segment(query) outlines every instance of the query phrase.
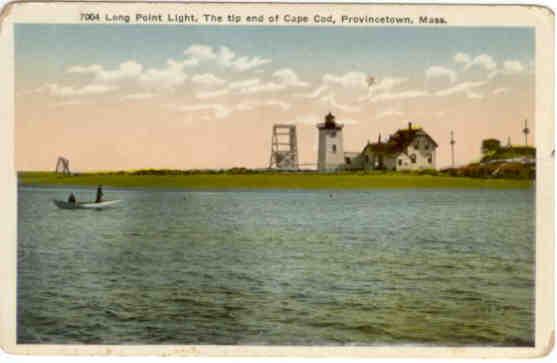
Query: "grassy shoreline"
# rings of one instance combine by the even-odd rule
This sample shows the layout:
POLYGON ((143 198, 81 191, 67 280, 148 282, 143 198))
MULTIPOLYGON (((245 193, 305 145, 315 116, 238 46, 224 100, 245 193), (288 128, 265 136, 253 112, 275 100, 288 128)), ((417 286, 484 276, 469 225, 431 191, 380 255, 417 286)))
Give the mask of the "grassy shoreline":
POLYGON ((425 175, 401 173, 334 173, 330 174, 310 173, 287 173, 271 172, 240 174, 220 173, 202 173, 167 175, 140 175, 125 172, 83 173, 78 175, 66 176, 58 175, 52 172, 19 172, 17 181, 22 185, 36 186, 40 185, 47 186, 95 186, 100 184, 111 187, 134 188, 168 188, 201 189, 367 189, 410 188, 458 188, 471 189, 488 188, 497 189, 528 188, 534 185, 534 181, 522 179, 494 179, 425 175))

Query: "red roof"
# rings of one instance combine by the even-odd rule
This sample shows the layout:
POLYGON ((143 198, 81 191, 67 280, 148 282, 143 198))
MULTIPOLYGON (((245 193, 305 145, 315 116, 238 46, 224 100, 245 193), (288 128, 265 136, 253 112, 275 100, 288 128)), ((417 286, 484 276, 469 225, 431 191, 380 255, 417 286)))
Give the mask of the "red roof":
POLYGON ((367 148, 368 149, 376 153, 395 154, 399 153, 404 152, 407 148, 414 140, 418 136, 424 136, 427 138, 437 147, 438 145, 427 133, 420 128, 412 128, 410 124, 410 128, 401 129, 397 130, 394 134, 390 136, 387 142, 383 143, 379 142, 375 143, 370 143, 364 148, 364 152, 367 148))

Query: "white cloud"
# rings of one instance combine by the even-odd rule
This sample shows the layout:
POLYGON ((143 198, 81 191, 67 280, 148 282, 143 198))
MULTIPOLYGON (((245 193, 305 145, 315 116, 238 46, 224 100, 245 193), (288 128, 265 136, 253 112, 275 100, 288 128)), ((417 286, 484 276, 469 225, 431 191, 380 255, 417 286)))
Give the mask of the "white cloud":
POLYGON ((520 61, 514 60, 508 60, 503 63, 503 69, 505 72, 512 73, 520 73, 524 71, 524 67, 521 63, 520 61))
POLYGON ((207 99, 219 97, 225 95, 226 95, 230 92, 229 90, 225 88, 225 89, 216 90, 212 91, 202 91, 195 93, 195 97, 199 99, 207 99))
POLYGON ((496 69, 496 63, 492 57, 486 54, 481 54, 472 59, 472 60, 465 65, 464 69, 466 70, 472 67, 477 66, 483 68, 488 71, 492 71, 492 70, 496 69))
POLYGON ((370 90, 375 91, 389 91, 398 86, 404 83, 408 80, 407 78, 387 77, 382 79, 381 80, 381 81, 376 84, 371 86, 370 90))
POLYGON ((178 86, 186 80, 187 76, 183 70, 185 66, 184 62, 178 62, 170 58, 164 67, 159 69, 157 68, 144 69, 143 65, 135 61, 131 60, 121 63, 116 69, 110 70, 106 70, 103 66, 96 64, 85 66, 80 65, 67 68, 67 73, 84 74, 88 74, 93 76, 93 80, 90 86, 100 87, 104 85, 127 81, 138 81, 144 86, 156 88, 166 88, 178 86))
POLYGON ((296 73, 290 69, 280 69, 272 74, 273 81, 263 82, 258 78, 233 82, 229 84, 229 88, 232 89, 241 94, 251 94, 265 92, 283 91, 289 88, 301 88, 309 86, 309 84, 300 80, 296 73))
MULTIPOLYGON (((238 56, 230 49, 224 46, 217 49, 211 46, 200 44, 193 44, 183 52, 186 59, 180 60, 168 59, 164 66, 145 69, 143 65, 133 60, 129 60, 119 64, 115 69, 105 69, 102 65, 96 64, 71 66, 66 71, 71 74, 80 74, 90 76, 94 79, 84 86, 61 86, 57 84, 48 85, 44 88, 52 94, 65 96, 98 94, 107 92, 119 87, 124 88, 121 84, 117 87, 113 84, 126 81, 126 86, 131 86, 131 80, 140 88, 136 93, 145 96, 146 92, 142 92, 141 89, 151 91, 156 90, 173 89, 185 83, 189 76, 185 72, 186 67, 196 66, 209 61, 231 70, 242 72, 271 62, 271 60, 260 57, 238 56)), ((275 72, 274 76, 277 81, 268 83, 263 88, 258 86, 259 80, 242 83, 238 82, 230 87, 241 89, 251 87, 248 92, 306 86, 291 69, 283 69, 275 72)), ((226 81, 210 73, 196 74, 192 79, 192 83, 205 87, 217 87, 225 85, 226 81)), ((199 98, 210 98, 226 92, 221 90, 217 93, 202 92, 198 94, 199 98)), ((132 95, 122 96, 122 99, 134 99, 132 95)))
POLYGON ((469 68, 476 65, 480 66, 486 69, 487 70, 492 70, 496 68, 496 63, 491 56, 484 54, 483 54, 474 58, 468 67, 469 68))
POLYGON ((277 82, 285 87, 305 87, 309 86, 309 84, 300 80, 297 74, 291 69, 287 68, 283 68, 278 70, 274 72, 272 76, 277 80, 277 82))
POLYGON ((484 94, 483 93, 479 93, 471 91, 472 90, 467 90, 466 93, 467 98, 474 99, 482 99, 484 98, 484 94))
POLYGON ((376 94, 383 92, 389 92, 393 89, 404 83, 408 80, 407 78, 393 77, 387 77, 382 79, 377 83, 369 87, 367 94, 363 96, 358 98, 358 102, 371 101, 377 98, 376 94))
POLYGON ((122 97, 120 98, 123 100, 143 100, 152 98, 156 95, 152 93, 132 93, 134 94, 129 94, 122 97))
MULTIPOLYGON (((133 60, 129 60, 120 64, 114 69, 106 69, 101 65, 97 64, 72 66, 67 69, 67 73, 88 75, 94 78, 88 85, 74 88, 65 86, 53 85, 48 90, 53 94, 68 96, 104 93, 117 87, 107 85, 125 81, 132 81, 142 89, 150 91, 154 90, 173 89, 184 84, 188 77, 185 72, 185 68, 199 65, 204 62, 211 62, 231 70, 241 72, 252 69, 271 62, 271 60, 260 57, 238 56, 230 49, 224 46, 217 48, 202 44, 193 44, 184 51, 185 59, 180 60, 168 59, 165 65, 161 67, 154 67, 145 69, 143 65, 133 60)), ((258 85, 260 81, 251 81, 251 84, 236 82, 230 89, 238 88, 249 93, 264 90, 282 89, 288 87, 299 87, 306 86, 291 69, 282 69, 274 73, 275 82, 270 82, 262 87, 258 85)), ((225 85, 226 81, 210 73, 205 73, 192 76, 192 83, 205 87, 217 87, 225 85)), ((207 98, 216 97, 217 93, 199 92, 200 98, 207 98)), ((126 95, 122 99, 128 99, 126 95)), ((221 90, 220 94, 226 93, 221 90)), ((138 93, 142 93, 139 89, 138 93)))
POLYGON ((481 54, 473 58, 469 55, 465 53, 459 53, 455 54, 453 58, 454 62, 460 64, 464 64, 464 71, 476 66, 480 67, 488 71, 492 71, 495 70, 497 65, 494 59, 489 55, 485 54, 481 54))
POLYGON ((104 71, 104 69, 101 65, 95 64, 84 66, 80 65, 74 66, 69 67, 66 71, 69 73, 94 74, 93 75, 104 71))
POLYGON ((224 118, 228 116, 233 111, 230 108, 220 104, 196 104, 194 105, 168 105, 168 109, 169 108, 175 111, 182 112, 209 112, 213 113, 216 118, 224 118))
POLYGON ((167 108, 178 112, 199 113, 200 119, 210 119, 211 115, 217 118, 224 118, 235 112, 245 112, 252 111, 259 107, 268 106, 278 107, 285 111, 291 108, 291 105, 280 100, 272 99, 264 102, 247 100, 237 103, 231 106, 226 106, 221 104, 213 103, 200 104, 180 105, 173 104, 167 105, 167 108))
POLYGON ((446 115, 446 112, 444 111, 438 111, 433 114, 437 117, 441 117, 446 115))
POLYGON ((399 116, 405 115, 404 114, 402 111, 391 109, 387 110, 385 110, 376 114, 376 119, 380 119, 388 117, 399 116))
POLYGON ((499 95, 508 94, 510 90, 511 89, 507 88, 501 87, 502 88, 497 88, 492 91, 492 94, 495 95, 499 95))
POLYGON ((183 84, 187 78, 187 76, 184 72, 184 68, 185 66, 183 62, 178 62, 170 58, 167 62, 166 67, 161 69, 153 68, 148 69, 140 75, 139 80, 145 85, 157 88, 172 88, 183 84))
POLYGON ((313 91, 309 93, 303 94, 296 94, 296 96, 301 97, 303 98, 314 99, 318 98, 321 94, 329 89, 329 87, 325 85, 321 85, 321 86, 317 88, 313 91))
POLYGON ((252 58, 244 56, 236 59, 225 64, 230 68, 235 71, 242 72, 253 69, 271 62, 271 60, 258 57, 252 57, 252 58))
POLYGON ((241 90, 258 85, 261 82, 259 78, 255 78, 253 79, 248 79, 229 83, 228 88, 234 90, 241 90))
POLYGON ((244 88, 240 90, 240 93, 245 94, 252 94, 266 92, 274 92, 283 90, 286 88, 284 85, 274 82, 268 82, 266 83, 262 83, 256 84, 252 86, 244 88))
POLYGON ((489 79, 492 79, 499 75, 514 75, 522 73, 525 69, 525 68, 520 61, 514 60, 508 60, 503 62, 503 66, 502 69, 497 69, 491 72, 488 76, 489 79))
POLYGON ((379 94, 374 96, 369 99, 372 102, 380 102, 396 100, 410 99, 427 96, 430 94, 426 91, 422 90, 408 90, 395 93, 387 92, 379 94))
POLYGON ((214 61, 219 65, 225 68, 233 70, 233 71, 242 72, 262 66, 271 62, 272 60, 256 56, 251 57, 247 56, 238 56, 229 48, 225 46, 220 46, 217 52, 213 47, 201 44, 194 44, 184 51, 184 55, 188 57, 186 60, 188 65, 196 66, 207 61, 214 61))
POLYGON ((338 103, 336 100, 335 96, 331 93, 329 93, 329 94, 320 98, 321 103, 326 103, 333 107, 342 111, 349 112, 356 112, 360 111, 360 108, 356 106, 352 106, 338 103))
POLYGON ((63 97, 77 96, 92 95, 97 95, 102 94, 116 90, 118 88, 114 85, 93 84, 89 84, 82 87, 75 88, 70 86, 61 86, 57 84, 48 84, 43 87, 52 95, 63 97))
POLYGON ((288 110, 291 108, 291 104, 285 102, 280 100, 272 99, 265 102, 265 105, 272 106, 276 106, 280 108, 284 111, 288 110))
POLYGON ((196 84, 209 87, 216 86, 221 86, 225 84, 226 82, 225 80, 221 79, 210 73, 206 73, 202 74, 197 74, 193 76, 192 75, 191 81, 196 84))
POLYGON ((354 119, 347 118, 343 118, 340 122, 341 124, 346 125, 354 125, 359 124, 359 121, 354 119))
POLYGON ((347 88, 362 88, 367 89, 369 86, 367 82, 367 78, 366 74, 359 72, 349 72, 343 75, 325 74, 322 80, 325 85, 332 86, 341 86, 347 88))
POLYGON ((194 44, 184 51, 184 55, 189 56, 190 64, 193 65, 198 65, 202 61, 211 60, 216 59, 216 54, 211 46, 204 45, 200 44, 194 44))
POLYGON ((70 73, 89 74, 93 75, 96 80, 100 82, 115 82, 127 79, 135 79, 142 73, 143 69, 142 65, 132 60, 120 64, 118 68, 113 70, 105 70, 102 66, 95 64, 87 66, 73 66, 68 68, 66 72, 70 73))
POLYGON ((239 111, 250 111, 254 109, 258 106, 258 103, 247 101, 239 103, 235 107, 235 109, 239 111))
POLYGON ((234 52, 227 47, 220 47, 219 53, 217 56, 217 64, 218 64, 224 67, 228 68, 232 66, 233 60, 236 56, 234 52))
POLYGON ((456 82, 457 78, 457 76, 456 72, 450 69, 440 66, 431 66, 425 71, 426 79, 443 78, 447 78, 452 83, 456 82))
POLYGON ((471 59, 469 55, 465 53, 459 52, 454 55, 453 59, 455 63, 462 63, 466 64, 470 63, 471 59))
MULTIPOLYGON (((435 96, 448 96, 461 93, 465 93, 468 95, 470 95, 471 90, 481 87, 487 84, 487 81, 477 81, 475 82, 463 82, 459 83, 454 86, 435 92, 435 96)), ((473 97, 468 96, 472 99, 473 97)))
POLYGON ((67 106, 78 105, 80 105, 86 103, 85 101, 77 99, 72 99, 74 100, 70 100, 59 102, 52 104, 52 107, 55 108, 59 108, 67 106))

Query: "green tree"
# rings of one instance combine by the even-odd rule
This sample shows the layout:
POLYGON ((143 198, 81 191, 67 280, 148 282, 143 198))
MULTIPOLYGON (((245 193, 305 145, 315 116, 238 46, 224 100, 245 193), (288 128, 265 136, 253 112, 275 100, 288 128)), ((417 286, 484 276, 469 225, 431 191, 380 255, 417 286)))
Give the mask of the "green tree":
POLYGON ((486 154, 495 152, 499 150, 501 146, 501 142, 499 140, 495 139, 486 139, 482 141, 482 144, 481 149, 483 154, 486 154))

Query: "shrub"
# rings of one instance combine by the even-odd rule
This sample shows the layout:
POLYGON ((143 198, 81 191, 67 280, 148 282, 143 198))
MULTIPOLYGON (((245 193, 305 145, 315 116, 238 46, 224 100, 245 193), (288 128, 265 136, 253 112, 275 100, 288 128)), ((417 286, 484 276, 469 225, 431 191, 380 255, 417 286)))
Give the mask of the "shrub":
POLYGON ((482 141, 481 150, 483 154, 493 153, 498 151, 499 150, 501 146, 501 142, 500 141, 496 139, 490 138, 491 139, 486 139, 482 141))
POLYGON ((437 170, 433 169, 422 169, 418 171, 419 176, 420 175, 430 175, 435 176, 439 175, 439 172, 437 170))

